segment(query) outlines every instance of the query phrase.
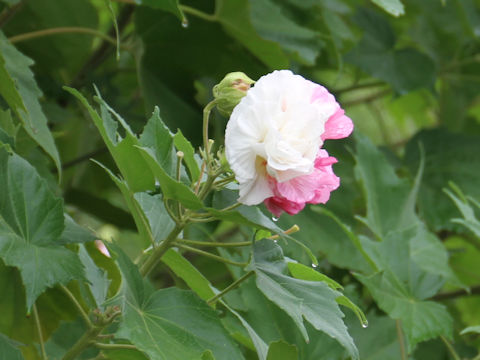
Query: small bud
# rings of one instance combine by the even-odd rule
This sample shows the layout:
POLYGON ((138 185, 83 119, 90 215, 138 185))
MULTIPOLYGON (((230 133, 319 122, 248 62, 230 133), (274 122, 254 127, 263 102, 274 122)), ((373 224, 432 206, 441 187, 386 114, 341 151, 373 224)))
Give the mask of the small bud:
POLYGON ((255 82, 242 72, 233 72, 226 75, 220 83, 214 86, 213 91, 214 98, 217 100, 217 108, 223 116, 229 117, 235 107, 246 94, 252 84, 255 82))

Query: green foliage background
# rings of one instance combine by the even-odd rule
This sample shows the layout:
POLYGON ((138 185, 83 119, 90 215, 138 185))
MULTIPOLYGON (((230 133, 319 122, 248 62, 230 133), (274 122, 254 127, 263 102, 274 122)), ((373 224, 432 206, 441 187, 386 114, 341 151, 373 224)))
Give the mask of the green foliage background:
MULTIPOLYGON (((192 359, 330 360, 351 359, 412 360, 480 359, 480 47, 480 2, 476 0, 237 0, 47 0, 0 0, 0 312, 0 352, 4 359, 192 359), (326 206, 312 206, 295 216, 284 215, 275 223, 260 209, 243 207, 222 212, 237 196, 228 188, 203 198, 191 190, 200 177, 200 158, 193 153, 202 145, 202 110, 212 99, 211 89, 228 72, 243 71, 254 80, 273 70, 289 68, 331 90, 356 126, 352 138, 326 143, 325 148, 340 161, 333 167, 342 183, 326 206), (238 249, 205 247, 206 256, 177 241, 179 251, 170 248, 146 278, 143 263, 151 245, 158 249, 170 233, 174 242, 181 231, 165 209, 165 198, 192 212, 201 210, 216 221, 194 222, 183 229, 183 238, 203 242, 249 242, 258 229, 256 244, 238 249), (216 304, 206 301, 246 274, 250 277, 216 304), (176 179, 176 149, 185 152, 185 165, 176 179), (103 257, 92 241, 104 239, 112 258, 103 257), (86 334, 97 342, 71 353, 86 334), (290 237, 281 233, 297 223, 301 230, 290 237), (272 233, 282 235, 278 243, 267 239, 272 233), (108 338, 97 337, 100 330, 113 336, 108 338), (248 264, 245 271, 234 264, 248 264)), ((227 120, 214 110, 209 132, 220 149, 227 120)))

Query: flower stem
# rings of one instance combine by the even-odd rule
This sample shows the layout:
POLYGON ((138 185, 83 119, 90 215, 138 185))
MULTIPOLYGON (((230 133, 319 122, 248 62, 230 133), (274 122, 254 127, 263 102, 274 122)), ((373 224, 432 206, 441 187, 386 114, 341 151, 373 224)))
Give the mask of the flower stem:
POLYGON ((222 291, 207 301, 207 304, 211 305, 217 301, 227 293, 232 290, 239 286, 240 284, 254 274, 254 271, 249 271, 244 275, 231 284, 226 288, 222 291))
POLYGON ((452 345, 451 344, 444 336, 440 336, 441 339, 445 344, 447 348, 451 354, 454 359, 455 360, 461 360, 459 356, 456 352, 452 345))
POLYGON ((180 248, 203 256, 208 257, 221 262, 232 265, 244 267, 248 265, 247 263, 238 262, 223 258, 223 257, 198 249, 195 248, 181 243, 175 242, 174 245, 180 248))
POLYGON ((40 345, 42 360, 47 360, 47 355, 45 349, 43 335, 40 320, 37 309, 36 304, 34 304, 33 307, 33 313, 39 341, 40 345))
POLYGON ((123 349, 130 349, 135 350, 138 348, 134 345, 128 344, 111 344, 101 343, 95 342, 97 343, 92 344, 96 347, 100 349, 110 350, 123 349))
POLYGON ((400 320, 396 320, 396 325, 397 335, 400 347, 401 359, 402 360, 407 360, 404 338, 400 320))
POLYGON ((177 224, 164 241, 154 250, 141 267, 140 272, 143 277, 144 277, 150 273, 160 261, 162 257, 165 253, 171 246, 174 241, 183 229, 184 224, 177 224))
POLYGON ((33 39, 41 37, 54 35, 61 34, 76 33, 87 34, 102 38, 102 39, 115 45, 117 44, 115 39, 97 30, 91 28, 81 27, 56 27, 58 28, 53 28, 35 31, 22 34, 10 37, 9 40, 12 44, 19 42, 33 39))
POLYGON ((197 9, 184 5, 179 5, 180 10, 181 10, 185 13, 192 15, 207 21, 211 21, 212 22, 217 21, 217 17, 216 14, 208 14, 201 11, 197 9))
POLYGON ((213 109, 216 104, 216 100, 212 100, 212 101, 208 103, 205 107, 203 111, 203 138, 206 160, 206 165, 208 172, 209 176, 211 172, 211 168, 210 147, 208 134, 209 120, 210 114, 212 109, 213 109))
POLYGON ((218 242, 199 241, 184 239, 176 239, 175 243, 187 244, 195 246, 214 247, 239 247, 248 246, 252 245, 252 242, 248 241, 242 242, 228 242, 230 243, 218 242))
POLYGON ((80 313, 88 328, 93 328, 93 325, 88 315, 80 304, 75 297, 66 286, 62 285, 61 284, 61 288, 70 299, 80 313))
POLYGON ((85 349, 91 345, 92 340, 96 338, 100 333, 103 329, 103 327, 93 327, 85 332, 83 336, 77 341, 63 357, 62 360, 72 360, 82 353, 85 349))

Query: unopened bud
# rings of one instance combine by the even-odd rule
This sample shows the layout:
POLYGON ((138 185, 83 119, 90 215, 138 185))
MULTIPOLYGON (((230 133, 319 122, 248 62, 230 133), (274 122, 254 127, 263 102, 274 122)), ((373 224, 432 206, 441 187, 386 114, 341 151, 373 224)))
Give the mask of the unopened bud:
POLYGON ((226 75, 222 81, 213 87, 213 95, 217 102, 217 110, 224 116, 229 117, 231 114, 234 108, 246 94, 250 87, 255 81, 251 79, 245 74, 242 72, 233 72, 226 75))

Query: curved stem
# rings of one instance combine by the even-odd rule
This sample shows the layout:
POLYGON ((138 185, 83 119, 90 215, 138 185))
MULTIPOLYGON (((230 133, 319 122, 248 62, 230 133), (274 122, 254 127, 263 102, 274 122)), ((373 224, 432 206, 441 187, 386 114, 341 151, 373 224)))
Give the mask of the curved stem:
POLYGON ((239 286, 240 284, 254 274, 254 271, 250 271, 244 275, 230 285, 222 291, 207 301, 207 304, 211 305, 217 301, 227 293, 232 290, 239 286))
POLYGON ((385 89, 387 90, 380 91, 371 95, 356 99, 349 101, 344 101, 342 104, 344 107, 357 105, 371 102, 381 98, 391 93, 391 89, 385 89))
POLYGON ((172 243, 177 237, 183 229, 184 224, 177 224, 167 237, 151 254, 143 264, 140 269, 140 274, 144 277, 150 273, 160 261, 162 256, 164 255, 167 250, 171 247, 172 243))
POLYGON ((461 360, 459 356, 451 344, 444 336, 440 336, 441 339, 445 344, 447 348, 451 354, 454 360, 461 360))
POLYGON ((187 245, 183 245, 182 243, 174 242, 174 245, 180 248, 203 256, 208 257, 221 262, 232 265, 244 267, 248 265, 247 263, 243 263, 230 260, 214 254, 198 249, 192 247, 187 245))
POLYGON ((206 165, 208 173, 209 175, 210 173, 211 168, 210 147, 208 134, 209 120, 209 119, 211 111, 214 107, 216 104, 216 100, 212 100, 212 101, 208 103, 205 107, 203 111, 203 140, 205 152, 206 161, 206 165))
POLYGON ((38 336, 40 345, 42 360, 47 360, 47 357, 44 344, 43 334, 39 317, 36 305, 34 303, 33 308, 33 313, 38 336))
POLYGON ((195 16, 204 20, 213 22, 217 21, 217 17, 216 14, 208 14, 201 11, 197 9, 184 5, 179 5, 180 11, 181 9, 184 13, 189 14, 195 16))
POLYGON ((72 360, 82 353, 85 349, 91 345, 92 340, 96 338, 100 333, 103 329, 103 327, 93 327, 85 332, 83 336, 71 347, 63 357, 62 360, 72 360))
POLYGON ((113 38, 97 30, 91 28, 79 27, 56 27, 58 28, 53 28, 35 31, 18 35, 13 36, 9 38, 10 43, 14 43, 29 40, 41 37, 54 35, 61 34, 76 33, 87 34, 102 38, 102 39, 115 45, 117 44, 116 39, 113 38))
POLYGON ((62 285, 61 284, 61 288, 70 299, 80 313, 88 328, 93 328, 93 325, 88 315, 80 304, 75 297, 66 286, 62 285))
POLYGON ((210 247, 240 247, 253 245, 251 241, 239 242, 229 242, 231 243, 216 242, 200 241, 184 239, 176 239, 175 242, 178 243, 186 244, 195 246, 210 247))

